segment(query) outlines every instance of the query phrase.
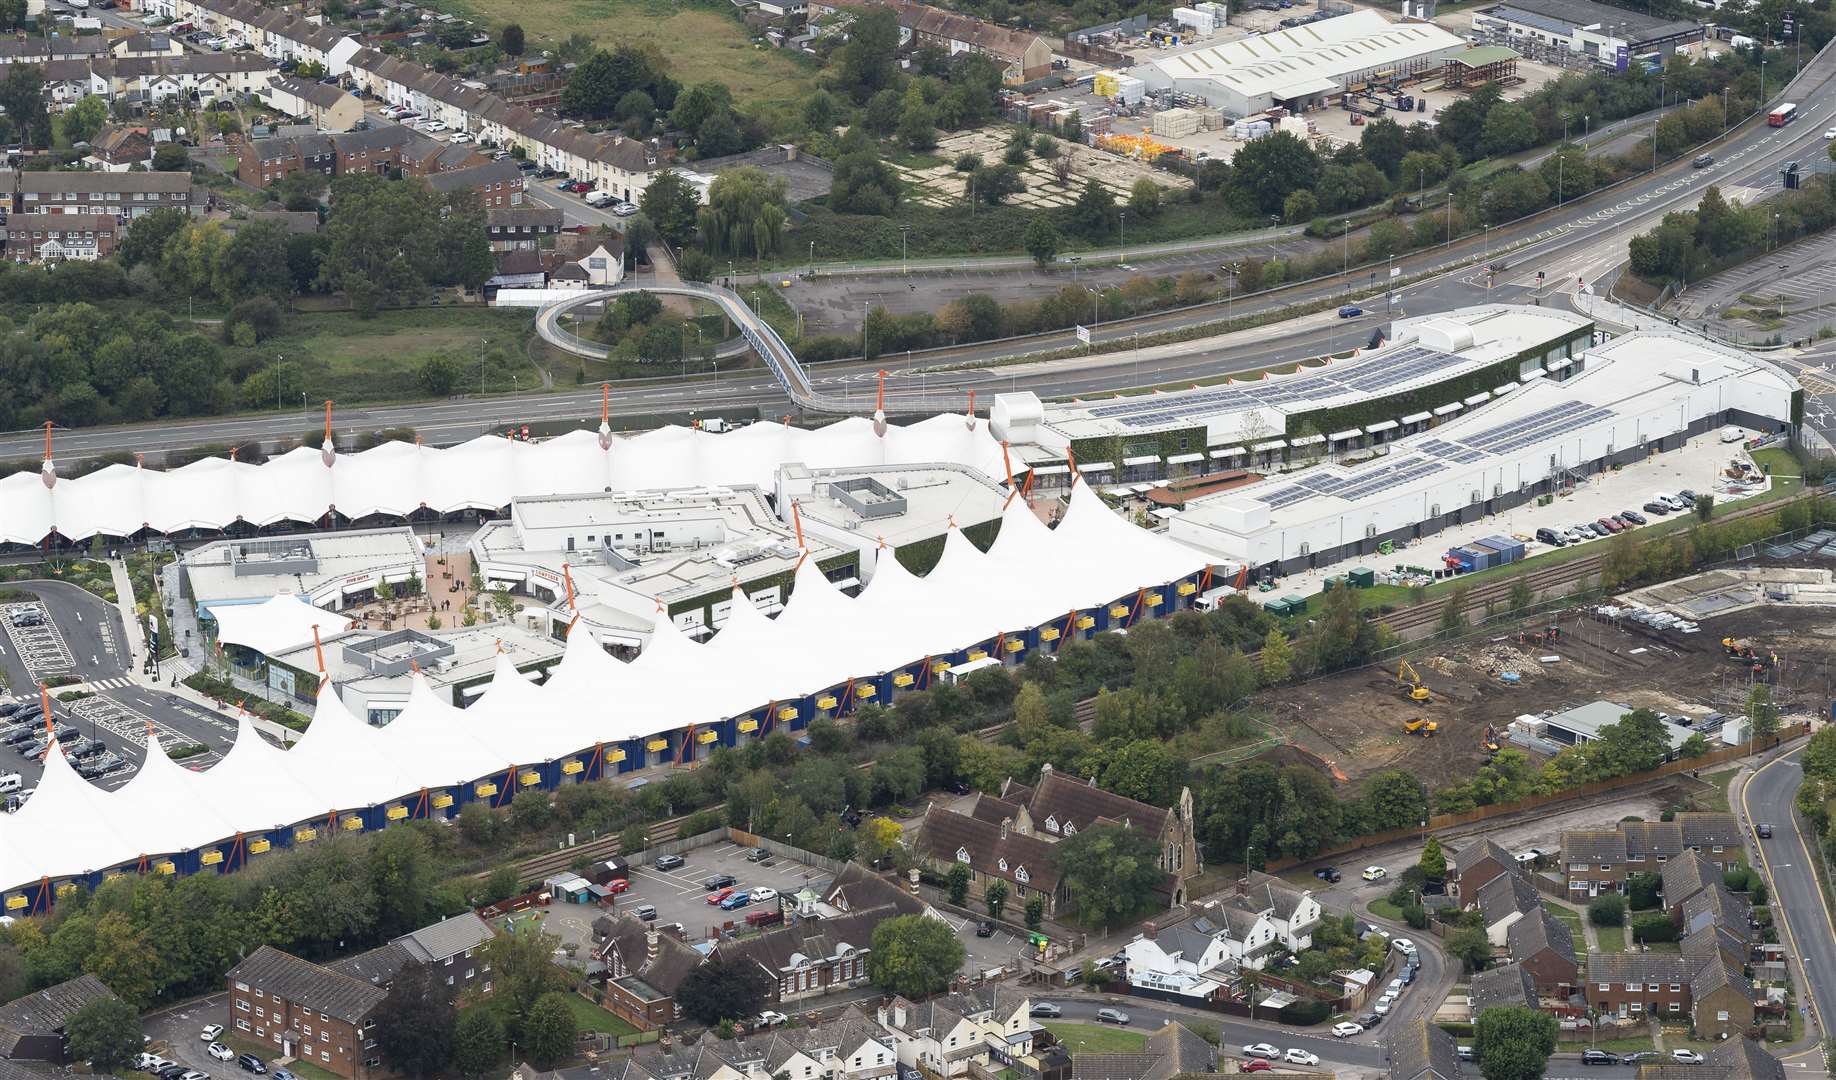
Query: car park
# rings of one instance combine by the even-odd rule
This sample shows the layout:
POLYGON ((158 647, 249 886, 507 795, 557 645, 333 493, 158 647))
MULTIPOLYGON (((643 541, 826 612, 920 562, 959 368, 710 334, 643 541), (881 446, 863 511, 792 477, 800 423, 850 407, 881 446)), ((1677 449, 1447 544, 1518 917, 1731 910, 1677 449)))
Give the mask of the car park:
POLYGON ((1591 1048, 1583 1051, 1582 1060, 1583 1065, 1618 1065, 1618 1059, 1616 1055, 1607 1051, 1591 1048))
POLYGON ((1387 872, 1384 867, 1372 865, 1365 868, 1362 873, 1362 880, 1369 882, 1373 882, 1381 880, 1387 876, 1387 872))
POLYGON ((1100 1023, 1111 1023, 1121 1026, 1127 1026, 1130 1022, 1129 1015, 1124 1011, 1113 1008, 1103 1008, 1098 1010, 1095 1016, 1095 1020, 1100 1023))
POLYGON ((1704 1055, 1685 1048, 1676 1048, 1671 1051, 1671 1059, 1678 1064, 1695 1065, 1703 1064, 1705 1060, 1704 1055))
POLYGON ((1361 1025, 1353 1022, 1342 1022, 1335 1025, 1331 1030, 1334 1037, 1343 1039, 1352 1037, 1362 1033, 1364 1029, 1361 1025))
POLYGON ((1269 1043, 1254 1043, 1243 1046, 1243 1052, 1246 1056, 1270 1059, 1278 1058, 1281 1053, 1280 1049, 1269 1043))
POLYGON ((1029 1009, 1029 1015, 1033 1017, 1046 1018, 1056 1018, 1062 1016, 1062 1008, 1054 1002, 1034 1002, 1029 1009))
POLYGON ((227 1046, 219 1042, 212 1042, 207 1048, 207 1054, 212 1058, 219 1061, 231 1061, 236 1057, 235 1053, 227 1046))
POLYGON ((1284 1054, 1282 1059, 1288 1063, 1310 1067, 1317 1066, 1320 1062, 1320 1058, 1315 1054, 1296 1048, 1290 1048, 1284 1054))

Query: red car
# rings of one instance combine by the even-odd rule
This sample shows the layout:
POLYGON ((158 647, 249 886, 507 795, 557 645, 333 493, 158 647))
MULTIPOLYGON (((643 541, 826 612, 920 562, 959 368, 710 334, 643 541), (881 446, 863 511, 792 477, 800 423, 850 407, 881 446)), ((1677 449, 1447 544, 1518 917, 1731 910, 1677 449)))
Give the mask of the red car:
POLYGON ((1247 1073, 1271 1071, 1273 1067, 1269 1061, 1259 1058, 1244 1061, 1241 1071, 1247 1073))
POLYGON ((591 184, 583 181, 575 181, 567 186, 566 190, 572 193, 581 194, 589 192, 593 189, 591 184))
POLYGON ((606 883, 605 887, 611 894, 616 895, 629 890, 631 886, 628 879, 614 879, 606 883))
POLYGON ((1598 524, 1612 533, 1617 533, 1622 532, 1625 526, 1621 523, 1610 517, 1603 517, 1598 520, 1598 524))
POLYGON ((734 888, 725 888, 708 894, 705 901, 711 906, 717 906, 735 893, 734 888))

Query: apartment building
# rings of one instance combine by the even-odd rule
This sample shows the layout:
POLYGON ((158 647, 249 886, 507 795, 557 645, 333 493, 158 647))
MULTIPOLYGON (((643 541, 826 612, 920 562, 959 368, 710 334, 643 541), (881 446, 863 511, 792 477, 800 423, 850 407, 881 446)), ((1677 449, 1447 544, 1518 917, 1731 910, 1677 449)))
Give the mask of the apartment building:
POLYGON ((380 947, 327 965, 331 970, 387 989, 402 969, 411 963, 427 966, 431 981, 448 989, 453 994, 488 995, 492 990, 491 967, 484 955, 485 945, 495 936, 488 923, 470 910, 398 937, 380 947))
POLYGON ((290 76, 276 76, 262 89, 261 98, 270 107, 289 116, 311 123, 322 132, 335 133, 351 131, 364 117, 363 105, 356 97, 332 84, 290 76))
POLYGON ((544 238, 552 238, 559 234, 564 221, 561 209, 532 205, 520 207, 488 210, 486 216, 487 237, 494 252, 517 250, 537 250, 544 238))
POLYGON ((386 996, 386 989, 371 983, 265 945, 233 967, 226 975, 230 1014, 239 1036, 268 1046, 271 1056, 298 1058, 349 1080, 367 1080, 387 1074, 376 1048, 373 1014, 386 996))
POLYGON ((505 159, 428 175, 425 180, 435 191, 444 194, 462 191, 470 191, 476 194, 486 211, 521 206, 524 200, 524 175, 513 161, 505 159))
POLYGON ((1733 814, 1718 812, 1679 813, 1670 822, 1622 822, 1613 830, 1573 830, 1563 833, 1561 857, 1566 874, 1570 899, 1585 899, 1606 892, 1622 892, 1627 875, 1637 873, 1661 874, 1666 863, 1687 851, 1693 851, 1723 871, 1747 864, 1744 841, 1737 821, 1733 814))
POLYGON ((118 218, 112 214, 62 213, 33 213, 12 213, 5 222, 6 258, 15 262, 92 261, 109 256, 115 249, 120 226, 118 218))
POLYGON ((116 998, 115 994, 95 976, 86 974, 20 997, 0 1007, 0 1058, 9 1062, 40 1061, 62 1066, 69 1061, 66 1025, 71 1017, 88 1005, 116 998))
POLYGON ((187 172, 45 172, 0 170, 0 195, 9 195, 13 214, 105 214, 131 219, 166 206, 190 209, 193 192, 192 175, 187 172))

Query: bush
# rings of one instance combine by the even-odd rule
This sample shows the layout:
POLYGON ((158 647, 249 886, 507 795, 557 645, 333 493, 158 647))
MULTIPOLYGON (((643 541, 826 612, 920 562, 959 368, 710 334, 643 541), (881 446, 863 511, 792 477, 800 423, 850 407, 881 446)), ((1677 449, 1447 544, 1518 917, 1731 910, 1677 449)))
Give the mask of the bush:
POLYGON ((1587 908, 1589 921, 1596 927, 1618 927, 1624 924, 1627 907, 1625 899, 1617 894, 1601 896, 1591 902, 1587 908))
POLYGON ((1639 916, 1633 920, 1631 927, 1634 941, 1638 943, 1660 943, 1677 941, 1679 937, 1678 929, 1668 915, 1657 913, 1653 913, 1639 916))
POLYGON ((223 330, 226 341, 239 345, 256 343, 272 337, 281 329, 281 311, 274 299, 264 296, 259 296, 237 303, 224 319, 223 330), (237 334, 242 326, 248 326, 248 333, 252 333, 253 340, 238 339, 237 334))

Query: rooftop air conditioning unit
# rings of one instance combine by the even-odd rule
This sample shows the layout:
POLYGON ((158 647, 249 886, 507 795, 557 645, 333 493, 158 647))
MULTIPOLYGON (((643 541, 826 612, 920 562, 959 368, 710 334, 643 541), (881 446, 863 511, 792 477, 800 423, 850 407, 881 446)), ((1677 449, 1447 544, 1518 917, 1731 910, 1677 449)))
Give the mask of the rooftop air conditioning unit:
POLYGON ((1377 535, 1377 527, 1373 524, 1365 526, 1364 534, 1366 539, 1374 539, 1377 535))

